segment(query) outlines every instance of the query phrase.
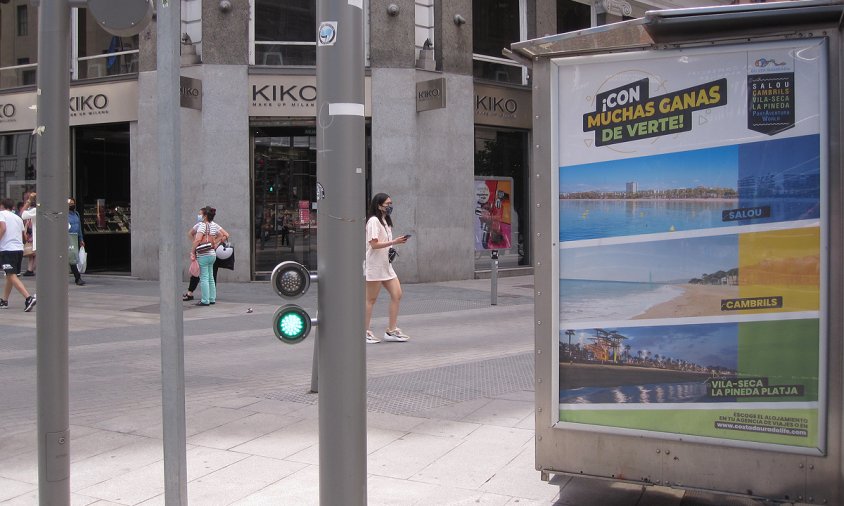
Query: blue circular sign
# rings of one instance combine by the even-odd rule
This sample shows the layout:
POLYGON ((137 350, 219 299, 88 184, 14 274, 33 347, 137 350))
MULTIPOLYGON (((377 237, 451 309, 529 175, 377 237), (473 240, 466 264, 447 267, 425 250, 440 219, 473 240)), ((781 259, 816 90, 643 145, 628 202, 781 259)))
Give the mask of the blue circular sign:
POLYGON ((336 22, 324 22, 319 25, 318 35, 319 43, 322 45, 330 45, 334 43, 336 38, 336 22))

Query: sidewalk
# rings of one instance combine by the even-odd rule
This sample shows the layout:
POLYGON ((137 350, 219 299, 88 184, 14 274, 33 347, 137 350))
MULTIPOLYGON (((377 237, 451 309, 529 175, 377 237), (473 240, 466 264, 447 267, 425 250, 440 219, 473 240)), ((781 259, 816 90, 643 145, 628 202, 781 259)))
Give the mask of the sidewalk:
MULTIPOLYGON (((368 501, 369 505, 652 505, 763 504, 747 499, 718 497, 672 489, 580 477, 556 476, 547 484, 534 468, 533 317, 533 277, 500 278, 497 306, 489 306, 489 280, 406 285, 399 324, 413 337, 409 342, 367 345, 368 501)), ((188 498, 191 505, 319 505, 318 395, 309 393, 314 336, 293 347, 277 342, 270 329, 271 315, 282 302, 266 283, 220 283, 217 305, 207 309, 184 303, 188 481, 188 498)), ((164 505, 157 283, 117 277, 86 276, 87 287, 69 286, 71 483, 72 505, 164 505)), ((0 505, 37 505, 35 313, 49 309, 38 305, 33 313, 23 313, 20 297, 13 293, 10 309, 0 312, 0 484, 0 505)), ((387 297, 380 295, 371 329, 381 333, 386 322, 387 297)), ((304 307, 316 308, 316 289, 302 298, 304 307)), ((35 281, 23 278, 33 292, 35 281)))

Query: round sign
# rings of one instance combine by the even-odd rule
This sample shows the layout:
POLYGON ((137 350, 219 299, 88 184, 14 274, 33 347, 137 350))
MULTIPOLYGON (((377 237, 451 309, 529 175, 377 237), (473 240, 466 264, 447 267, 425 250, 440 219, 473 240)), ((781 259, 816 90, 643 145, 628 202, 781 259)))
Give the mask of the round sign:
POLYGON ((322 22, 319 27, 318 32, 318 40, 320 45, 333 45, 336 39, 337 23, 335 22, 322 22))
POLYGON ((100 26, 109 33, 119 36, 130 36, 138 34, 145 28, 152 18, 152 4, 150 0, 87 0, 87 7, 100 26))

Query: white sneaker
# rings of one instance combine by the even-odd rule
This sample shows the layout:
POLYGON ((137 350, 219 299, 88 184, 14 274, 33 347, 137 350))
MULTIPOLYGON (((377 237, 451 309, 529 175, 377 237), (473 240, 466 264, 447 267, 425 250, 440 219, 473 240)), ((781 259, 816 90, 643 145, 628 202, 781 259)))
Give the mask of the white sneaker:
POLYGON ((405 342, 409 340, 410 336, 405 335, 400 328, 394 328, 396 329, 385 331, 383 338, 384 341, 393 342, 405 342))
POLYGON ((367 330, 365 335, 366 343, 367 344, 376 344, 380 342, 380 340, 376 338, 372 332, 368 330, 367 330))

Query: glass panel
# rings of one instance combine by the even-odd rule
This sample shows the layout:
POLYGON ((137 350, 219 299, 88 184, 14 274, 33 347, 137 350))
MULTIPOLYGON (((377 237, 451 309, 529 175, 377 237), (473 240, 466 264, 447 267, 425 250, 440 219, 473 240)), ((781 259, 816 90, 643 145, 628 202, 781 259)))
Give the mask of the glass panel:
POLYGON ((489 0, 473 2, 473 53, 502 58, 502 48, 509 48, 511 43, 519 41, 520 37, 519 24, 520 20, 519 9, 519 0, 489 0))
POLYGON ((316 62, 316 44, 311 45, 260 44, 255 44, 256 57, 255 61, 256 65, 278 66, 282 65, 299 66, 315 66, 316 62))
POLYGON ((519 84, 523 84, 522 68, 509 65, 489 62, 478 60, 473 60, 473 75, 477 78, 506 83, 519 84))
POLYGON ((132 73, 138 73, 138 58, 139 36, 121 37, 112 35, 101 28, 87 9, 79 8, 78 45, 78 79, 83 79, 132 73))
POLYGON ((309 269, 316 270, 317 226, 316 193, 316 133, 313 127, 279 127, 275 128, 261 128, 253 130, 254 146, 254 182, 253 190, 255 271, 260 272, 270 272, 280 261, 291 260, 300 262, 309 269))
POLYGON ((36 11, 28 8, 29 0, 9 0, 0 3, 0 88, 9 88, 35 84, 36 80, 37 60, 37 18, 36 11), (32 67, 16 68, 6 68, 30 63, 32 67))
POLYGON ((255 41, 314 41, 316 25, 316 0, 255 0, 255 41))
POLYGON ((591 25, 591 9, 590 5, 571 0, 557 0, 557 33, 564 33, 589 28, 591 25))
MULTIPOLYGON (((508 251, 501 251, 499 267, 511 267, 530 265, 529 240, 529 185, 527 157, 527 132, 507 131, 475 127, 475 176, 509 177, 513 179, 513 193, 511 197, 512 213, 512 239, 513 247, 508 251)), ((485 251, 475 253, 475 270, 490 270, 490 253, 485 251)))
POLYGON ((32 136, 29 132, 0 135, 0 198, 11 198, 17 202, 22 201, 24 193, 35 190, 36 168, 36 144, 37 136, 32 136))
POLYGON ((127 272, 131 270, 130 135, 128 123, 73 128, 74 148, 74 194, 82 221, 84 237, 89 254, 88 261, 88 271, 107 272, 127 272))

